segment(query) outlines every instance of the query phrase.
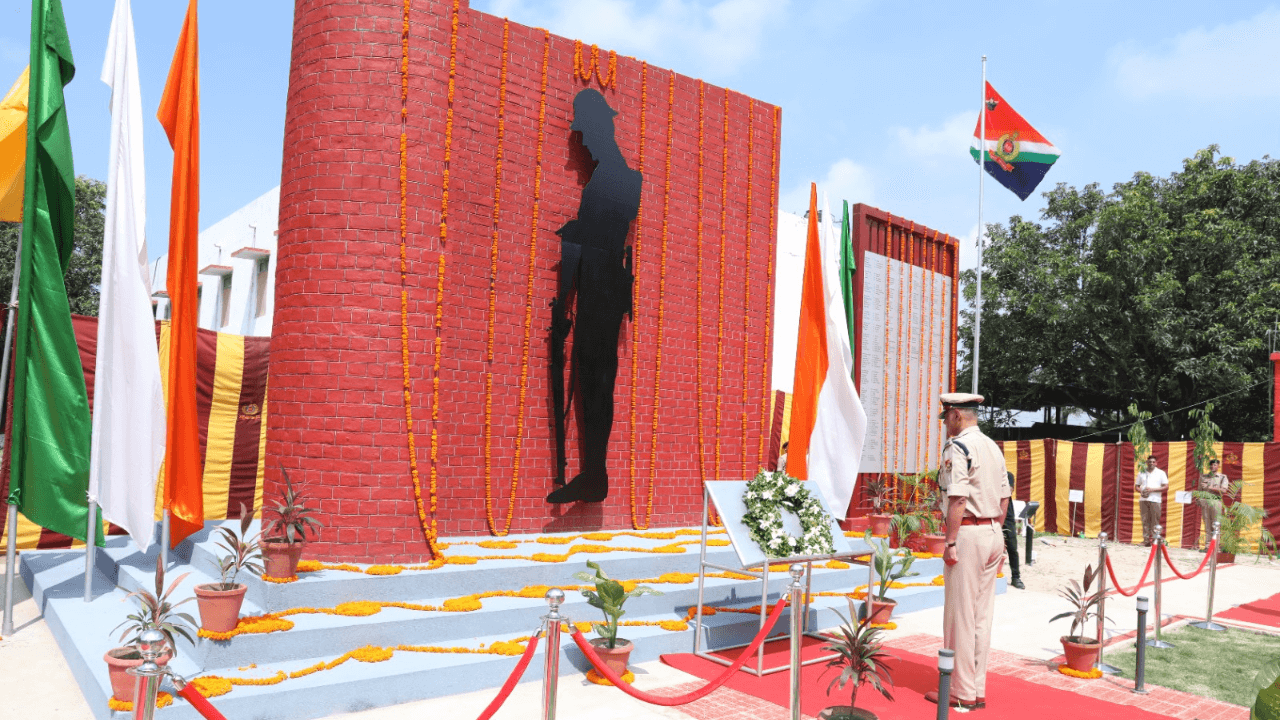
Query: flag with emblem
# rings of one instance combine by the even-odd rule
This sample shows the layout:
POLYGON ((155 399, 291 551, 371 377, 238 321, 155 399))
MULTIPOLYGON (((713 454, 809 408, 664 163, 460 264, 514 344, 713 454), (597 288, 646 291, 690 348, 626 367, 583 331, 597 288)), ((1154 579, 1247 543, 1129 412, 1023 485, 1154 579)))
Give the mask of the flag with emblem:
POLYGON ((981 116, 974 132, 970 153, 977 163, 981 152, 985 171, 1024 201, 1034 191, 1061 153, 1054 145, 1037 131, 1000 96, 988 81, 985 86, 985 101, 983 107, 985 118, 985 137, 979 142, 984 130, 981 116))

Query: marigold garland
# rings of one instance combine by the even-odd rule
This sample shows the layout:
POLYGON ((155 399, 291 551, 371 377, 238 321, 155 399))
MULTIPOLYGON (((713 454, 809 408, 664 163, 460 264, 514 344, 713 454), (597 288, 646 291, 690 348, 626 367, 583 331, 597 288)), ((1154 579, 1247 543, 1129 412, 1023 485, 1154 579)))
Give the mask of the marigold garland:
POLYGON ((484 408, 484 476, 486 521, 492 534, 500 537, 509 534, 514 517, 518 483, 518 474, 513 473, 505 522, 500 529, 494 515, 492 481, 492 420, 493 362, 494 354, 499 241, 499 228, 505 132, 505 113, 507 89, 507 74, 509 50, 509 21, 504 19, 498 95, 497 136, 495 155, 495 177, 493 199, 486 337, 485 393, 484 408))
POLYGON ((890 621, 883 623, 871 623, 869 627, 877 629, 889 631, 890 630, 896 630, 898 626, 895 622, 890 621))
MULTIPOLYGON (((771 146, 772 155, 770 177, 771 177, 769 234, 771 238, 776 238, 776 220, 778 189, 778 164, 779 132, 781 108, 774 106, 771 146)), ((772 355, 771 334, 773 299, 774 252, 771 246, 768 257, 766 289, 764 355, 765 366, 763 370, 763 377, 769 377, 769 361, 772 355)), ((769 411, 771 395, 769 384, 765 381, 762 385, 761 427, 762 431, 759 437, 758 451, 759 463, 763 466, 765 459, 765 437, 769 434, 763 429, 773 427, 769 411)))
MULTIPOLYGON (((890 260, 892 255, 893 235, 893 214, 887 214, 885 224, 885 232, 884 255, 886 260, 885 293, 884 352, 882 365, 883 371, 882 386, 882 437, 881 441, 882 463, 882 469, 888 469, 892 461, 888 457, 890 450, 888 446, 889 438, 889 421, 890 403, 888 395, 888 387, 890 379, 887 354, 890 346, 890 330, 888 301, 890 289, 892 282, 892 264, 890 260)), ((896 484, 894 484, 890 492, 896 492, 896 484)), ((882 479, 885 473, 881 472, 882 479)))
POLYGON ((270 583, 281 584, 296 582, 299 578, 296 574, 287 578, 277 578, 263 574, 259 577, 263 580, 270 583))
POLYGON ((1101 678, 1103 673, 1100 669, 1094 668, 1086 672, 1077 671, 1064 664, 1057 665, 1057 671, 1066 676, 1082 679, 1094 679, 1101 678))
POLYGON ((730 92, 726 87, 724 93, 722 119, 722 168, 719 225, 720 232, 719 265, 717 271, 717 309, 715 399, 715 446, 713 474, 716 479, 720 479, 721 475, 722 440, 721 436, 722 428, 724 316, 724 286, 727 245, 727 234, 726 229, 728 196, 729 126, 730 92))
MULTIPOLYGON (((189 684, 194 686, 199 693, 206 698, 211 698, 220 696, 229 693, 233 688, 231 681, 225 678, 216 676, 210 676, 192 679, 189 684)), ((241 668, 244 670, 249 668, 241 668)))
MULTIPOLYGON (((894 401, 895 455, 894 468, 905 468, 904 457, 907 444, 907 436, 902 425, 902 409, 904 405, 902 387, 904 373, 902 369, 903 364, 904 326, 903 319, 904 299, 909 303, 909 298, 904 298, 904 291, 910 280, 902 276, 911 268, 906 262, 906 244, 911 231, 899 234, 899 250, 897 258, 899 265, 899 291, 897 309, 898 336, 896 350, 896 372, 894 401)), ((895 474, 895 486, 901 487, 899 479, 895 474)), ((908 305, 906 320, 910 322, 910 309, 908 305)), ((913 230, 914 221, 910 225, 913 230)))
POLYGON ((956 392, 956 366, 958 342, 958 275, 956 266, 957 260, 958 248, 955 243, 948 240, 950 262, 948 266, 948 274, 952 281, 950 302, 951 310, 951 339, 949 349, 950 355, 949 392, 956 392))
POLYGON ((928 328, 928 341, 926 359, 927 374, 925 383, 928 387, 927 391, 922 389, 922 408, 929 408, 927 425, 925 455, 925 469, 932 467, 932 451, 934 447, 937 424, 932 408, 937 389, 933 377, 934 339, 937 314, 935 291, 936 279, 933 275, 936 271, 937 243, 938 230, 935 230, 934 235, 928 246, 928 271, 926 275, 929 285, 929 294, 928 305, 930 316, 928 328))
POLYGON ((705 106, 704 101, 705 83, 700 80, 698 86, 698 116, 696 202, 696 226, 695 317, 695 363, 694 378, 695 390, 694 405, 695 411, 698 472, 701 484, 704 488, 706 483, 705 466, 704 426, 702 414, 703 331, 702 326, 703 305, 702 298, 703 272, 703 201, 704 157, 704 126, 705 106))
MULTIPOLYGON (((633 275, 632 294, 633 319, 631 325, 632 338, 630 343, 631 369, 630 381, 629 480, 630 515, 632 527, 638 530, 648 529, 651 520, 654 495, 654 483, 650 481, 648 491, 648 501, 643 524, 638 521, 635 493, 636 487, 636 446, 637 442, 636 401, 640 341, 639 322, 640 275, 638 270, 641 250, 644 222, 644 195, 642 191, 638 206, 632 268, 633 275)), ((647 62, 641 62, 641 98, 640 133, 638 146, 638 171, 642 176, 645 168, 645 149, 647 110, 647 81, 648 69, 647 62)))
MULTIPOLYGON (((586 679, 594 684, 612 686, 612 682, 592 668, 587 671, 586 675, 586 679)), ((629 685, 634 683, 635 676, 632 671, 628 670, 619 678, 625 683, 629 685)))
POLYGON ((744 300, 742 310, 743 325, 742 330, 743 337, 741 411, 741 437, 742 459, 741 475, 745 476, 749 473, 750 463, 748 456, 748 429, 749 373, 750 355, 749 351, 751 295, 752 278, 751 255, 754 153, 754 101, 748 100, 747 125, 747 156, 744 253, 744 300))
POLYGON ((593 43, 590 47, 591 54, 588 64, 584 64, 583 55, 583 44, 581 40, 575 40, 574 53, 574 76, 589 83, 594 75, 602 88, 608 89, 616 84, 617 72, 617 53, 611 49, 608 53, 608 65, 607 74, 602 70, 599 60, 599 46, 593 43))
MULTIPOLYGON (((113 696, 108 699, 109 709, 113 711, 126 712, 131 712, 134 707, 133 701, 120 701, 113 696)), ((169 706, 173 701, 173 696, 166 692, 161 691, 157 693, 156 708, 163 708, 169 706)))
POLYGON ((667 252, 669 233, 669 224, 671 161, 673 142, 673 117, 675 82, 675 74, 673 70, 669 76, 668 89, 668 103, 666 123, 666 150, 664 160, 664 176, 663 203, 659 273, 658 313, 655 348, 653 411, 652 409, 649 473, 649 485, 651 494, 656 484, 656 458, 659 434, 659 423, 661 403, 661 390, 667 259, 667 252))

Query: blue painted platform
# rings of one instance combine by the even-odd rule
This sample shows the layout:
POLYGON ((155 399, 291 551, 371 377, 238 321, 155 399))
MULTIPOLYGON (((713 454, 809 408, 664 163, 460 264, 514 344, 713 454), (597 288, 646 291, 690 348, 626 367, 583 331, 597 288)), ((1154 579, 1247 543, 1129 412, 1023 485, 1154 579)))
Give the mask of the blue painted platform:
MULTIPOLYGON (((334 570, 303 573, 296 583, 276 584, 241 575, 249 587, 242 616, 302 607, 329 608, 344 602, 370 600, 440 606, 448 599, 489 591, 514 591, 536 585, 579 585, 572 575, 594 559, 616 580, 644 580, 670 573, 693 573, 695 580, 681 584, 651 584, 664 595, 630 599, 624 621, 680 620, 697 604, 698 534, 680 535, 676 540, 619 536, 611 541, 537 542, 572 534, 542 534, 502 538, 518 543, 518 549, 485 549, 473 543, 483 538, 455 538, 445 555, 476 555, 478 563, 381 576, 334 570), (683 553, 612 552, 574 555, 561 564, 511 559, 483 559, 493 555, 564 553, 575 544, 646 548, 684 541, 683 553)), ((194 646, 181 640, 171 667, 188 679, 203 675, 261 679, 331 661, 362 646, 425 645, 476 649, 534 634, 547 607, 543 598, 494 597, 482 599, 482 609, 470 612, 428 612, 388 607, 366 617, 315 614, 290 615, 294 628, 285 632, 240 635, 226 641, 199 639, 194 646)), ((503 683, 519 658, 492 654, 398 652, 387 661, 370 664, 351 659, 336 668, 266 686, 239 686, 212 702, 232 720, 298 720, 492 688, 503 683)), ((109 683, 103 655, 118 644, 119 633, 111 632, 134 606, 123 599, 134 589, 152 587, 156 548, 144 556, 124 537, 114 537, 96 554, 93 602, 83 602, 83 550, 22 551, 20 569, 96 718, 122 720, 130 715, 108 710, 109 683)), ((867 568, 856 564, 846 569, 813 568, 812 592, 842 593, 838 597, 814 597, 808 617, 810 628, 832 628, 841 622, 835 613, 848 614, 844 594, 867 581, 867 568)), ((210 524, 170 554, 169 580, 189 572, 175 596, 192 597, 194 585, 217 581, 210 524)), ((693 622, 686 631, 669 631, 656 626, 622 627, 620 635, 634 641, 633 664, 654 660, 663 654, 692 651, 694 640, 693 622)), ((747 642, 756 632, 760 618, 751 614, 723 612, 704 618, 703 647, 714 649, 747 642)), ((760 603, 760 581, 708 577, 703 605, 720 608, 746 608, 760 603)), ((942 604, 941 586, 891 589, 901 614, 942 604)), ((568 591, 561 612, 575 622, 602 618, 577 591, 568 591)), ((561 674, 583 673, 587 663, 569 637, 563 638, 561 674)), ((927 582, 942 573, 942 560, 916 560, 910 582, 927 582)), ((182 700, 156 713, 165 720, 195 720, 200 716, 182 700)), ((728 546, 708 548, 708 562, 737 567, 736 556, 728 546)), ((786 572, 773 572, 769 582, 768 602, 775 602, 791 580, 786 572)), ((543 651, 540 647, 524 679, 533 680, 542 674, 543 651)), ((194 601, 182 607, 198 616, 194 601)), ((779 634, 787 628, 786 616, 779 621, 779 634)))

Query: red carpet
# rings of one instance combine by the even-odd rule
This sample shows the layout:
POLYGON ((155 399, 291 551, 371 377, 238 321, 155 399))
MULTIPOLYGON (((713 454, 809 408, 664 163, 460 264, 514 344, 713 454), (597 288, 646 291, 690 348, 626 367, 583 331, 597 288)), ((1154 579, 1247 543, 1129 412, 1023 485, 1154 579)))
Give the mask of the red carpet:
MULTIPOLYGON (((1035 718, 1039 720, 1064 720, 1093 719, 1158 720, 1168 717, 1129 706, 1117 705, 1087 696, 1011 677, 987 674, 987 708, 978 712, 982 718, 1035 718)), ((858 693, 857 706, 874 712, 883 718, 934 718, 937 707, 924 699, 924 693, 937 688, 936 659, 894 649, 888 651, 899 659, 890 663, 894 683, 893 694, 896 702, 890 702, 866 684, 858 693)), ((839 671, 820 664, 803 667, 801 678, 801 711, 815 717, 824 707, 849 703, 848 686, 827 696, 826 688, 839 671)), ((759 678, 742 671, 728 681, 726 686, 785 707, 789 706, 789 672, 783 671, 759 678)), ((724 666, 690 654, 670 654, 660 658, 668 665, 706 680, 714 679, 724 672, 724 666)), ((765 668, 785 664, 789 657, 789 639, 781 639, 766 644, 765 668)), ((807 638, 801 656, 807 660, 821 655, 821 642, 807 638)), ((725 653, 731 656, 740 649, 725 653)))
POLYGON ((1216 614, 1217 617, 1280 628, 1280 593, 1251 603, 1245 604, 1216 614))

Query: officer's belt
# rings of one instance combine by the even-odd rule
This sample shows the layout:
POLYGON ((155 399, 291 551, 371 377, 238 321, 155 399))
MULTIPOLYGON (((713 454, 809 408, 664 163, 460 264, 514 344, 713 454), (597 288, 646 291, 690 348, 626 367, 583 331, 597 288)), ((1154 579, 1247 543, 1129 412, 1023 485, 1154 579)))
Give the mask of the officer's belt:
POLYGON ((970 515, 965 515, 962 519, 961 526, 980 525, 1002 522, 1002 518, 980 518, 970 515))

